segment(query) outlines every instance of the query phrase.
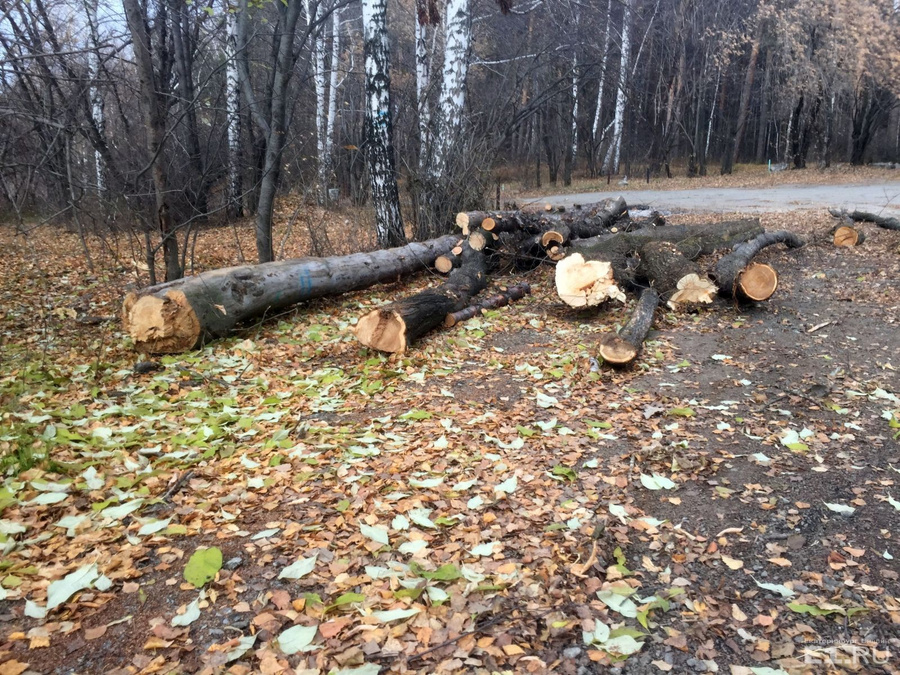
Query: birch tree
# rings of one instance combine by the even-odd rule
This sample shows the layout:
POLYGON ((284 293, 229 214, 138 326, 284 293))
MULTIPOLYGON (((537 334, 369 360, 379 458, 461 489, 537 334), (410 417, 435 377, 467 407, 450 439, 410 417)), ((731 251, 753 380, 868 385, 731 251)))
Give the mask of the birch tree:
POLYGON ((613 124, 613 136, 604 161, 603 172, 617 173, 619 169, 625 113, 626 96, 629 77, 629 61, 631 45, 630 41, 632 0, 624 0, 623 7, 621 50, 614 119, 613 124))
POLYGON ((398 246, 407 242, 402 220, 396 176, 393 142, 393 125, 390 101, 390 56, 387 26, 386 0, 362 0, 365 72, 365 95, 366 103, 365 118, 367 154, 376 222, 376 233, 379 246, 383 248, 398 246))
POLYGON ((226 90, 225 94, 228 156, 228 170, 227 199, 229 216, 241 217, 243 209, 243 194, 241 141, 240 88, 238 76, 237 21, 235 13, 226 6, 226 35, 225 46, 226 68, 226 90))

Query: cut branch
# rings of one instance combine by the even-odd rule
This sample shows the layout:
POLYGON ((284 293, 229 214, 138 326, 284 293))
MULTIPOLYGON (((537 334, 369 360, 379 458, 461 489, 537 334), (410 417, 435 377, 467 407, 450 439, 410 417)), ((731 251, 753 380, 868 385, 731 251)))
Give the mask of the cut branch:
POLYGON ((546 250, 553 246, 565 246, 573 239, 582 239, 598 235, 611 228, 620 217, 627 215, 627 206, 624 198, 620 196, 611 202, 604 208, 596 211, 586 217, 581 215, 561 220, 559 224, 543 233, 540 242, 546 250))
POLYGON ((442 324, 448 315, 467 307, 473 297, 487 286, 486 258, 483 252, 472 248, 467 242, 463 247, 461 266, 453 271, 445 282, 436 288, 426 290, 382 308, 376 309, 360 318, 355 330, 356 337, 365 346, 382 351, 394 353, 405 351, 410 344, 442 324))
POLYGON ((502 289, 499 293, 483 299, 461 310, 448 314, 445 319, 444 325, 450 327, 479 315, 486 309, 493 309, 505 306, 524 297, 532 291, 528 282, 522 282, 506 289, 502 289))
POLYGON ((870 222, 882 228, 891 230, 900 231, 900 219, 892 217, 886 217, 867 212, 857 211, 850 211, 834 209, 829 209, 831 215, 838 218, 845 216, 856 222, 870 222))
POLYGON ((652 326, 654 314, 660 298, 658 292, 652 288, 646 288, 642 292, 629 320, 617 335, 607 335, 600 343, 599 353, 605 362, 617 367, 628 365, 636 359, 652 326))
POLYGON ((732 253, 725 256, 716 263, 712 275, 719 287, 719 292, 724 296, 753 301, 765 301, 774 294, 778 284, 778 276, 776 270, 767 264, 752 262, 753 258, 765 247, 781 243, 792 249, 803 247, 805 241, 790 231, 781 230, 762 234, 751 240, 737 246, 732 253))
POLYGON ((458 237, 447 236, 394 249, 325 258, 306 258, 215 270, 130 293, 124 299, 122 324, 134 341, 136 350, 148 353, 177 353, 192 349, 207 341, 226 336, 241 323, 310 299, 340 294, 373 286, 426 268, 455 245, 458 237))

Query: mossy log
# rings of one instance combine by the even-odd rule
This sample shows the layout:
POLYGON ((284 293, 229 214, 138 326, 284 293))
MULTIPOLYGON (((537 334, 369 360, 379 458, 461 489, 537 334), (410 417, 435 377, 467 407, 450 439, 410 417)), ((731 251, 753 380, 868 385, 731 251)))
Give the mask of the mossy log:
POLYGON ((393 249, 333 257, 293 259, 251 266, 242 266, 218 269, 129 293, 124 300, 122 314, 123 326, 133 340, 136 350, 147 353, 178 353, 192 349, 208 341, 226 336, 242 323, 308 300, 363 289, 428 268, 437 257, 449 251, 459 239, 454 236, 447 236, 393 249))

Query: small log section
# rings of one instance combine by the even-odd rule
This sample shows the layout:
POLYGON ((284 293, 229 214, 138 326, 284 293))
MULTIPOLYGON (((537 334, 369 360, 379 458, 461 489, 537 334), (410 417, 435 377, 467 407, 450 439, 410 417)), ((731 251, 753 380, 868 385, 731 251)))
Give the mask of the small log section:
POLYGON ((751 240, 737 246, 732 253, 721 258, 714 267, 712 276, 718 285, 720 294, 740 300, 751 301, 763 301, 769 299, 778 287, 778 276, 776 270, 768 264, 753 262, 753 258, 764 248, 781 243, 792 249, 800 248, 805 245, 805 241, 791 231, 782 230, 762 234, 751 240))
POLYGON ((640 271, 667 302, 670 309, 680 309, 687 306, 702 304, 711 304, 717 292, 716 286, 701 271, 698 265, 685 257, 676 245, 670 242, 650 242, 640 250, 641 262, 640 271))
POLYGON ((871 222, 881 228, 896 231, 900 231, 900 219, 892 217, 887 217, 867 212, 859 211, 850 211, 834 209, 829 210, 831 215, 837 218, 841 218, 845 216, 855 222, 871 222))
POLYGON ((485 298, 459 311, 447 314, 444 323, 445 327, 453 327, 459 323, 480 315, 487 309, 493 309, 503 307, 526 296, 532 291, 529 282, 522 282, 505 289, 501 289, 499 293, 485 298))
POLYGON ((307 300, 363 289, 425 269, 439 256, 450 250, 458 240, 458 236, 447 236, 393 249, 324 258, 305 258, 280 261, 252 266, 242 266, 218 269, 129 293, 124 300, 122 315, 124 329, 132 336, 136 350, 147 353, 177 353, 191 350, 210 340, 227 336, 241 323, 307 300))
POLYGON ((449 252, 436 258, 434 265, 436 270, 443 274, 448 274, 460 265, 461 261, 462 247, 464 240, 460 240, 449 252))
POLYGON ((833 234, 833 242, 834 246, 851 248, 860 245, 866 240, 863 232, 849 225, 843 225, 834 229, 833 234))
POLYGON ((558 296, 565 304, 575 308, 585 308, 597 306, 612 298, 624 302, 626 298, 624 293, 617 285, 612 263, 604 260, 585 260, 581 254, 576 252, 564 258, 557 264, 555 272, 555 283, 558 296))
POLYGON ((363 345, 381 351, 393 353, 403 352, 415 341, 443 323, 447 315, 462 310, 470 304, 472 298, 487 286, 486 258, 483 252, 474 249, 466 242, 463 246, 461 266, 453 271, 445 282, 435 288, 426 290, 368 313, 360 319, 354 331, 357 338, 363 345))
POLYGON ((605 362, 615 367, 622 367, 632 363, 637 357, 652 326, 655 311, 659 303, 660 297, 658 292, 652 288, 647 288, 642 291, 629 320, 617 335, 608 335, 601 340, 599 348, 599 354, 605 362))

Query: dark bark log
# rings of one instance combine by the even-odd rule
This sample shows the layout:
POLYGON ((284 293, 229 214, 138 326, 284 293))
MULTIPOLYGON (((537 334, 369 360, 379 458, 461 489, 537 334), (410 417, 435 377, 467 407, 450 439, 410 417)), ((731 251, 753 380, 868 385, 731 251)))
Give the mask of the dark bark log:
POLYGON ((719 293, 723 296, 752 301, 765 301, 776 291, 778 279, 777 273, 771 266, 752 262, 754 257, 764 248, 781 242, 789 248, 800 248, 806 243, 794 233, 783 230, 765 233, 737 246, 732 253, 721 258, 716 264, 711 275, 719 287, 719 293))
POLYGON ((477 211, 473 212, 462 212, 456 215, 456 224, 462 229, 462 234, 466 236, 477 227, 499 234, 505 232, 515 233, 520 232, 535 234, 541 232, 548 227, 549 221, 543 214, 519 211, 500 211, 486 212, 477 211))
POLYGON ((560 246, 565 246, 573 239, 582 239, 597 235, 612 227, 620 217, 627 214, 627 204, 621 195, 604 208, 588 215, 575 214, 570 218, 563 219, 560 224, 543 233, 540 244, 546 249, 553 245, 560 246))
POLYGON ((639 274, 648 279, 650 283, 667 301, 667 305, 673 309, 700 304, 710 304, 717 291, 716 286, 701 272, 700 267, 684 256, 676 245, 669 242, 658 241, 649 243, 641 249, 639 274))
POLYGON ((633 362, 637 357, 652 326, 654 314, 659 302, 660 296, 654 288, 646 288, 642 292, 629 320, 617 335, 608 335, 601 340, 599 354, 605 362, 615 367, 625 366, 633 362))
POLYGON ((869 222, 873 223, 879 227, 890 230, 900 231, 900 219, 859 211, 854 211, 848 212, 843 210, 829 209, 831 215, 839 218, 845 216, 856 222, 869 222))
POLYGON ((461 262, 462 246, 465 240, 460 240, 449 252, 443 255, 439 256, 435 259, 435 269, 442 274, 448 274, 454 269, 460 266, 461 262))
POLYGON ((682 225, 606 235, 583 240, 577 240, 557 267, 556 277, 557 291, 563 301, 574 307, 595 306, 610 297, 624 297, 615 282, 627 285, 633 281, 638 260, 635 254, 650 243, 663 241, 676 244, 680 253, 690 260, 723 248, 731 249, 734 245, 752 238, 763 232, 758 220, 752 219, 694 226, 682 225))
POLYGON ((127 294, 123 308, 123 324, 139 351, 150 353, 176 353, 189 350, 207 341, 226 336, 241 323, 306 300, 363 289, 425 268, 439 255, 449 250, 457 240, 454 236, 445 237, 394 249, 325 258, 306 258, 215 270, 127 294))
POLYGON ((482 314, 485 309, 493 309, 505 306, 526 296, 532 291, 528 282, 523 282, 502 290, 496 294, 481 300, 461 310, 448 314, 443 324, 448 327, 482 314))
POLYGON ((360 318, 355 331, 357 339, 367 347, 391 353, 404 352, 410 344, 442 324, 448 315, 465 308, 474 296, 486 287, 487 281, 486 258, 482 252, 474 249, 466 243, 463 248, 462 265, 453 271, 448 279, 438 287, 426 290, 382 308, 377 309, 360 318))

